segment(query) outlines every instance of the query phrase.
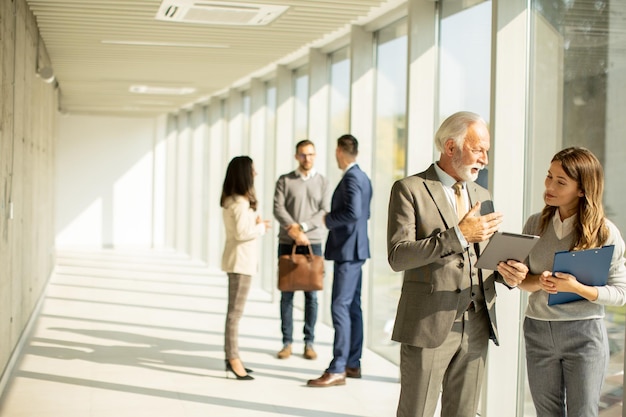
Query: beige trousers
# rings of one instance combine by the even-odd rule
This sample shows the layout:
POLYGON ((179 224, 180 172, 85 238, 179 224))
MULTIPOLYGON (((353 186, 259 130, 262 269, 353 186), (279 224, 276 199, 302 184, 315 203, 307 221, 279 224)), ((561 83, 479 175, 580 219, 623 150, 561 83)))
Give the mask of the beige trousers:
POLYGON ((250 287, 251 281, 251 276, 233 273, 228 273, 229 284, 228 289, 228 304, 225 325, 225 343, 224 347, 225 353, 225 359, 234 359, 239 358, 238 339, 238 334, 239 322, 243 314, 245 304, 250 287))

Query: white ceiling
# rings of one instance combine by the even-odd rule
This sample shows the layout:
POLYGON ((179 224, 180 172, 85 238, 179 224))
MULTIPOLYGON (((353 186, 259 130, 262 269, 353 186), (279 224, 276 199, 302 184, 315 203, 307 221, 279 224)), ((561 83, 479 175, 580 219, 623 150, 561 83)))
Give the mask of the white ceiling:
POLYGON ((26 0, 36 18, 42 39, 47 49, 60 90, 60 107, 63 112, 74 114, 100 114, 134 116, 152 116, 174 111, 224 90, 253 73, 265 70, 280 61, 347 31, 350 24, 361 24, 405 2, 400 0, 260 0, 229 1, 228 4, 247 3, 289 6, 287 10, 274 21, 264 26, 210 25, 163 21, 155 19, 162 0, 26 0), (131 85, 175 88, 188 87, 196 89, 196 93, 185 95, 136 94, 128 91, 131 85))

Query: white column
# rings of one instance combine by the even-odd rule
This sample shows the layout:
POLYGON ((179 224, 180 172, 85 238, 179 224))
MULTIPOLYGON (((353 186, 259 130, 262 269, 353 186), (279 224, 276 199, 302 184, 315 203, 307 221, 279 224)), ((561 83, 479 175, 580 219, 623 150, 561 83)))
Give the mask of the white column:
POLYGON ((152 218, 152 248, 162 248, 166 246, 166 234, 165 236, 167 189, 166 185, 167 177, 167 148, 168 116, 163 115, 157 118, 155 122, 155 129, 153 149, 153 185, 152 218))
POLYGON ((178 134, 178 117, 173 115, 168 115, 165 136, 166 144, 165 149, 166 167, 165 180, 166 184, 165 195, 165 243, 167 247, 175 248, 176 236, 176 217, 177 209, 176 201, 177 195, 176 191, 177 175, 177 164, 176 153, 178 134))
MULTIPOLYGON (((351 99, 350 132, 359 141, 359 151, 357 162, 360 168, 372 179, 374 142, 374 75, 375 70, 373 49, 374 47, 373 34, 360 26, 352 26, 351 33, 351 99)), ((364 331, 366 344, 368 339, 369 319, 369 312, 374 310, 369 304, 372 281, 371 263, 367 261, 363 268, 362 293, 364 331)), ((334 161, 334 151, 337 145, 334 145, 330 154, 334 161)), ((324 301, 330 305, 329 293, 324 301)), ((372 228, 372 220, 369 225, 370 237, 372 228)), ((388 198, 381 196, 376 196, 373 198, 388 198)))
POLYGON ((206 258, 209 266, 220 269, 224 236, 222 216, 222 210, 220 206, 220 198, 227 165, 230 160, 225 157, 225 121, 222 114, 222 103, 220 98, 211 99, 207 109, 208 133, 208 152, 206 165, 207 171, 207 180, 205 187, 208 223, 206 233, 208 238, 206 258))
POLYGON ((309 56, 309 139, 315 143, 316 152, 319 156, 316 159, 316 169, 325 175, 327 168, 327 159, 321 156, 329 154, 329 148, 334 156, 334 146, 329 147, 328 142, 337 138, 328 138, 329 126, 329 70, 328 55, 317 49, 309 49, 309 56))
POLYGON ((409 51, 407 121, 408 140, 407 153, 407 176, 422 171, 432 163, 435 155, 434 138, 435 131, 438 126, 434 125, 436 110, 436 83, 432 81, 437 79, 437 60, 436 3, 419 0, 409 0, 408 7, 408 25, 409 29, 408 38, 409 51))
POLYGON ((175 247, 179 252, 189 253, 190 245, 189 239, 190 225, 189 218, 190 196, 189 180, 190 176, 190 147, 191 141, 190 114, 186 111, 181 111, 178 116, 178 136, 176 150, 176 171, 177 175, 176 182, 176 217, 175 222, 176 226, 175 233, 175 247))
POLYGON ((208 103, 201 104, 199 110, 202 114, 203 127, 202 142, 202 148, 200 157, 201 161, 200 171, 201 175, 200 188, 199 187, 200 196, 199 198, 201 206, 201 229, 194 231, 201 235, 201 252, 199 258, 208 264, 211 262, 208 255, 211 243, 210 240, 215 238, 210 235, 211 211, 211 206, 213 203, 211 197, 212 188, 211 187, 211 169, 213 164, 211 160, 210 139, 210 128, 208 103))
POLYGON ((236 156, 239 156, 243 154, 243 111, 242 106, 243 104, 242 95, 240 91, 236 89, 230 89, 228 96, 227 103, 228 112, 227 116, 228 120, 228 139, 227 146, 228 158, 229 160, 236 156))
POLYGON ((361 168, 371 176, 372 168, 372 155, 374 143, 374 131, 373 127, 374 113, 374 62, 373 49, 374 45, 372 33, 359 26, 352 26, 351 35, 351 104, 350 127, 351 134, 356 137, 359 142, 359 150, 358 163, 361 168))
POLYGON ((254 161, 256 170, 258 175, 255 181, 255 186, 257 194, 259 198, 259 208, 264 214, 268 209, 268 201, 264 198, 265 194, 265 178, 273 176, 274 167, 270 165, 271 161, 266 158, 266 154, 272 154, 271 149, 268 149, 265 142, 266 130, 265 126, 264 95, 264 83, 258 79, 252 79, 250 83, 250 128, 249 155, 254 161))
POLYGON ((190 256, 194 259, 202 259, 205 252, 203 234, 206 230, 203 214, 203 201, 204 165, 204 145, 208 134, 208 130, 204 116, 204 108, 200 105, 195 105, 190 114, 191 118, 190 129, 191 127, 190 160, 190 175, 189 182, 190 196, 189 219, 190 234, 189 238, 190 244, 190 256))
MULTIPOLYGON (((490 170, 493 197, 496 210, 505 213, 501 231, 520 232, 526 215, 524 211, 525 200, 526 154, 526 141, 528 62, 527 58, 528 20, 525 0, 513 0, 505 2, 494 1, 493 10, 496 28, 493 73, 491 129, 492 139, 490 170)), ((498 285, 497 313, 500 346, 496 347, 490 343, 485 385, 483 389, 484 397, 482 406, 487 417, 517 416, 517 392, 521 362, 520 341, 521 293, 518 289, 508 290, 503 286, 498 285)))
POLYGON ((293 96, 294 92, 292 70, 280 64, 277 68, 277 73, 276 77, 277 83, 277 98, 276 121, 276 146, 275 153, 276 169, 278 173, 288 172, 294 168, 295 164, 293 157, 294 153, 294 100, 293 96))
MULTIPOLYGON (((273 198, 274 186, 277 175, 276 171, 274 137, 268 137, 266 99, 266 86, 264 82, 258 79, 252 79, 250 85, 251 107, 251 119, 250 124, 251 138, 250 142, 251 152, 258 174, 255 180, 255 186, 259 202, 259 213, 265 219, 270 219, 275 223, 273 216, 273 198)), ((275 269, 276 261, 277 233, 270 232, 265 234, 259 241, 261 255, 259 269, 259 275, 261 287, 271 293, 276 289, 276 276, 275 269)))

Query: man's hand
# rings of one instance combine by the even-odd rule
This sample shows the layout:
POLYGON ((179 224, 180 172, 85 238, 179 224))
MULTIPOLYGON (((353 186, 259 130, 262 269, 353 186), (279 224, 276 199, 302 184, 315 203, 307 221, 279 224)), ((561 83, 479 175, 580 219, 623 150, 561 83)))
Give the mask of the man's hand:
POLYGON ((502 222, 503 213, 497 212, 479 216, 480 208, 480 202, 477 202, 465 216, 461 220, 458 225, 461 232, 465 238, 469 243, 475 243, 484 241, 488 239, 497 231, 499 226, 502 222))
POLYGON ((287 227, 287 231, 289 236, 295 241, 296 245, 301 246, 309 246, 310 242, 306 234, 301 228, 299 224, 295 223, 287 227))
POLYGON ((300 232, 300 233, 296 239, 295 238, 296 245, 301 246, 307 246, 311 243, 310 242, 306 233, 302 232, 300 232))
POLYGON ((507 284, 511 287, 517 287, 525 279, 527 275, 529 270, 527 266, 523 263, 513 260, 509 260, 505 262, 499 262, 497 267, 497 271, 501 274, 507 284))
POLYGON ((298 223, 294 223, 286 227, 287 232, 289 236, 290 237, 295 240, 302 231, 300 226, 298 223))

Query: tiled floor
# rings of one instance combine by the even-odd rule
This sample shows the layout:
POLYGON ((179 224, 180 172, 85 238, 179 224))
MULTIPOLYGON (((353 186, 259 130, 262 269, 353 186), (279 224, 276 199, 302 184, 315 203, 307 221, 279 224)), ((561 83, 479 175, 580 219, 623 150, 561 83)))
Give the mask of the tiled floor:
MULTIPOLYGON (((251 292, 240 327, 240 351, 247 367, 254 369, 255 381, 239 381, 226 377, 223 359, 223 327, 227 290, 225 275, 171 253, 125 253, 101 251, 97 252, 66 252, 58 254, 58 265, 52 278, 38 316, 7 383, 0 404, 0 417, 165 417, 314 416, 319 417, 394 416, 399 392, 398 368, 370 351, 364 351, 362 380, 349 379, 346 386, 326 388, 307 388, 305 380, 318 377, 331 359, 333 329, 319 323, 316 328, 318 359, 310 362, 297 354, 287 360, 276 359, 275 354, 280 345, 279 308, 265 292, 255 288, 251 292)), ((303 346, 294 344, 295 352, 299 354, 303 346)))

